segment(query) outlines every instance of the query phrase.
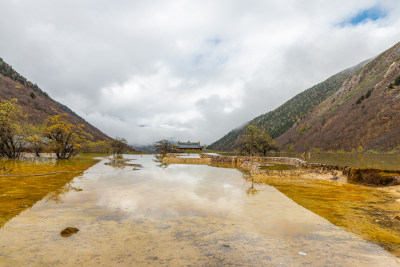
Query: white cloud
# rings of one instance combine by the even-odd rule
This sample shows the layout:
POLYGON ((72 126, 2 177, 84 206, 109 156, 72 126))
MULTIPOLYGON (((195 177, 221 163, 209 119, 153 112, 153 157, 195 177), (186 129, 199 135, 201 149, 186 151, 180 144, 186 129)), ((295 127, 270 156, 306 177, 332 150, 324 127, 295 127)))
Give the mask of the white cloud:
POLYGON ((400 4, 395 0, 319 1, 315 0, 259 1, 120 1, 112 3, 108 1, 58 1, 44 0, 30 1, 4 0, 2 4, 2 15, 0 19, 0 33, 4 41, 0 43, 0 55, 26 77, 37 83, 54 98, 67 105, 90 122, 111 136, 124 136, 133 144, 145 144, 164 138, 188 139, 210 143, 249 120, 278 106, 296 94, 341 70, 374 56, 400 41, 400 4), (344 23, 364 10, 379 7, 385 11, 386 16, 375 20, 367 20, 355 25, 344 23))

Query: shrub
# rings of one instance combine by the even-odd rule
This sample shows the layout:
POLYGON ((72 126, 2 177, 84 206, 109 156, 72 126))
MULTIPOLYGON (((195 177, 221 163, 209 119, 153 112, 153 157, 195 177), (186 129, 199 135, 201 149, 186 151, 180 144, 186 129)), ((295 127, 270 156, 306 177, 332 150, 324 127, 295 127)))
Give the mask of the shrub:
POLYGON ((312 148, 308 151, 311 153, 316 154, 320 154, 321 152, 321 148, 312 148))
POLYGON ((287 147, 286 146, 288 152, 293 152, 295 148, 294 145, 290 144, 288 144, 287 147))
POLYGON ((365 98, 365 97, 363 94, 356 102, 356 104, 360 104, 365 98))
POLYGON ((32 92, 31 91, 30 96, 33 100, 34 99, 36 98, 36 95, 32 92))
POLYGON ((307 125, 302 124, 298 127, 296 129, 298 133, 298 135, 302 135, 309 131, 311 128, 311 127, 310 123, 305 124, 307 125))
POLYGON ((390 83, 388 87, 390 89, 394 89, 394 87, 393 83, 390 83))
POLYGON ((395 86, 400 85, 400 74, 395 80, 394 85, 397 85, 395 86))
POLYGON ((368 90, 368 91, 365 96, 365 98, 369 98, 371 96, 373 89, 372 89, 368 90))

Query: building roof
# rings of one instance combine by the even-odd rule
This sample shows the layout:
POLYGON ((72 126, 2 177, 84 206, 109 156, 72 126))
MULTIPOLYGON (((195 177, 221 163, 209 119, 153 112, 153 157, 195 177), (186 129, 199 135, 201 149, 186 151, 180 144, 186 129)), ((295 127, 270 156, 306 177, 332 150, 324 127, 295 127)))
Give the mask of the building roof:
POLYGON ((201 149, 204 147, 200 145, 200 142, 196 143, 186 142, 178 142, 178 144, 176 146, 180 149, 201 149))

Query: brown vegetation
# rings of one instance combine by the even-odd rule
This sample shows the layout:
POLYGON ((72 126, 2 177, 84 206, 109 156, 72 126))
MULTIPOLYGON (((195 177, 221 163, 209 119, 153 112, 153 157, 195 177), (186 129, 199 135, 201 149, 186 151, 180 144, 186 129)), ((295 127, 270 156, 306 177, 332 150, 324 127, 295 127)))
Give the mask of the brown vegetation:
POLYGON ((30 114, 29 122, 35 125, 44 123, 48 116, 65 113, 68 113, 67 120, 76 125, 85 125, 85 131, 92 135, 95 141, 100 140, 110 140, 110 138, 99 130, 75 114, 65 106, 58 103, 49 97, 47 94, 39 93, 31 88, 25 86, 17 81, 13 80, 9 77, 5 76, 0 73, 0 99, 10 99, 14 98, 18 99, 18 103, 22 108, 25 113, 30 114))
POLYGON ((277 138, 277 143, 283 147, 293 147, 295 151, 302 152, 314 148, 318 148, 326 151, 330 150, 359 151, 372 149, 386 151, 394 149, 400 146, 400 87, 394 83, 400 75, 400 43, 399 43, 376 58, 344 83, 342 87, 333 95, 317 107, 303 119, 297 121, 293 127, 277 138), (299 128, 308 124, 307 131, 299 133, 299 128), (392 90, 388 85, 392 84, 392 90))
MULTIPOLYGON (((111 147, 115 153, 116 146, 121 140, 114 140, 109 137, 96 128, 91 125, 76 114, 66 106, 57 102, 52 99, 36 85, 26 79, 0 58, 0 100, 2 104, 1 109, 3 113, 1 124, 0 149, 0 155, 10 158, 16 158, 20 156, 21 152, 32 152, 39 156, 41 152, 55 152, 58 158, 68 158, 80 151, 88 152, 105 153, 111 152, 111 147)), ((123 150, 128 146, 125 141, 123 150)))
MULTIPOLYGON (((274 110, 255 118, 244 126, 233 130, 220 139, 209 146, 208 148, 225 151, 232 151, 236 149, 239 149, 241 136, 245 134, 246 126, 253 125, 265 130, 267 134, 273 138, 277 138, 293 126, 299 120, 303 119, 306 115, 314 110, 316 106, 317 106, 336 92, 346 80, 367 64, 371 60, 367 60, 353 67, 340 72, 336 74, 324 81, 312 87, 297 95, 274 110)), ((300 126, 298 130, 303 134, 309 129, 309 125, 305 124, 300 126)))

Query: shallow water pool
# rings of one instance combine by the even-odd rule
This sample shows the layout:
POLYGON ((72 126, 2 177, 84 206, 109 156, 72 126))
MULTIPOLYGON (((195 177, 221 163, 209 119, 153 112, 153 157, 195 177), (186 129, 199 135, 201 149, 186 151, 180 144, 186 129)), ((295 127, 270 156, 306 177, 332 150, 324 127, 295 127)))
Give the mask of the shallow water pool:
MULTIPOLYGON (((300 266, 304 265, 319 266, 395 266, 399 264, 398 259, 374 243, 368 242, 338 227, 299 205, 273 187, 265 184, 255 184, 243 178, 244 174, 238 170, 197 165, 171 165, 161 164, 151 155, 126 155, 135 163, 143 165, 138 171, 129 166, 116 168, 105 164, 105 158, 63 185, 59 185, 58 190, 71 187, 75 190, 63 190, 52 199, 53 188, 46 195, 13 217, 7 219, 0 230, 0 266, 52 266, 56 265, 113 266, 119 265, 124 266, 163 265, 174 266, 191 265, 222 266, 300 266), (77 227, 79 232, 68 237, 62 237, 59 232, 67 227, 77 227)), ((5 188, 3 194, 13 194, 5 188)), ((37 190, 33 185, 30 192, 37 190)))

